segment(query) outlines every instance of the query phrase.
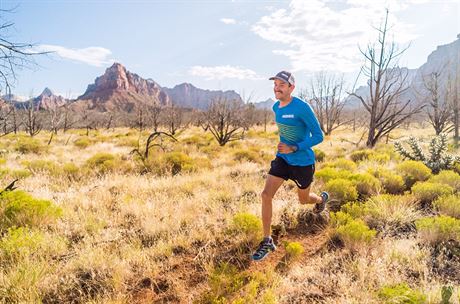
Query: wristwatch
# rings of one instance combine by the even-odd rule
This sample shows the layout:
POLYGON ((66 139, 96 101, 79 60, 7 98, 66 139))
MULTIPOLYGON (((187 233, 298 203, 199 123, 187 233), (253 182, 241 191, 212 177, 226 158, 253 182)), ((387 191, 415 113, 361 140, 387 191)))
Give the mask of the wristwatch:
POLYGON ((297 145, 292 145, 294 146, 291 146, 293 150, 293 152, 296 152, 298 149, 297 145))

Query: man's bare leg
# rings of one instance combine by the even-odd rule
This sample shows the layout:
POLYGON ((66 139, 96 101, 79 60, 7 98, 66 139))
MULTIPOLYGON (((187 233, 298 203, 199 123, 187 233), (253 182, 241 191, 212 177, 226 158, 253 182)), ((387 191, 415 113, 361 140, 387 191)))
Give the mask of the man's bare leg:
POLYGON ((285 179, 271 175, 268 175, 266 181, 264 189, 261 194, 262 200, 262 217, 264 237, 270 237, 271 233, 272 207, 272 200, 277 191, 284 181, 285 179))
POLYGON ((302 189, 298 188, 298 196, 300 204, 313 204, 320 203, 322 199, 321 198, 321 197, 311 192, 310 191, 311 186, 310 186, 305 189, 302 189))
POLYGON ((310 186, 305 189, 302 189, 298 188, 298 192, 299 202, 302 204, 315 204, 314 209, 313 207, 313 212, 318 214, 322 212, 324 210, 329 199, 329 195, 327 192, 323 191, 319 196, 314 193, 311 193, 310 190, 311 186, 310 186))

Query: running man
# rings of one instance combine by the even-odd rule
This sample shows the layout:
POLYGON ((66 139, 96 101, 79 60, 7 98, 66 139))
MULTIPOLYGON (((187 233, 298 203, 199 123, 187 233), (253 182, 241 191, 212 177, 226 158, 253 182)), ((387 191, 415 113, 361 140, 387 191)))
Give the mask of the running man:
POLYGON ((312 147, 323 141, 323 134, 318 121, 310 105, 304 101, 291 95, 295 87, 295 81, 293 75, 286 71, 282 71, 268 80, 274 80, 274 93, 277 100, 273 107, 275 118, 279 131, 280 140, 278 144, 276 157, 271 163, 271 167, 267 176, 265 186, 261 195, 262 199, 262 217, 264 238, 252 256, 253 260, 258 261, 267 256, 269 252, 274 251, 276 247, 271 236, 272 204, 272 200, 275 194, 284 181, 290 179, 294 181, 298 188, 298 196, 300 204, 315 204, 313 210, 317 214, 324 210, 329 197, 328 192, 323 192, 318 196, 310 191, 315 169, 315 157, 312 147))

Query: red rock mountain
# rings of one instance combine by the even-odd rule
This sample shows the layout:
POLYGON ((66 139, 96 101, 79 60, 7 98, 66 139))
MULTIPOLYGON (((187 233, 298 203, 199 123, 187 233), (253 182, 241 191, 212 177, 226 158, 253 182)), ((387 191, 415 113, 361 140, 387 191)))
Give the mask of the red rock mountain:
POLYGON ((137 75, 126 70, 124 66, 118 63, 114 63, 111 67, 107 68, 105 72, 102 76, 96 78, 94 84, 89 84, 86 92, 77 99, 76 104, 83 105, 90 109, 95 109, 101 111, 121 110, 131 112, 136 105, 167 105, 171 103, 170 97, 162 89, 157 83, 150 79, 146 80, 137 75))
POLYGON ((65 98, 61 96, 55 95, 49 88, 45 88, 43 92, 37 97, 33 99, 33 103, 35 108, 37 109, 41 109, 46 110, 55 108, 63 105, 67 102, 65 98))

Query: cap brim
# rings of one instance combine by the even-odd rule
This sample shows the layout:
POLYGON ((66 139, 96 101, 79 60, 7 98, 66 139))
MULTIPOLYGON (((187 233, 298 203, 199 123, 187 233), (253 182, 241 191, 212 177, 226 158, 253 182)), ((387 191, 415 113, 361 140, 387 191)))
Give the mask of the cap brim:
POLYGON ((289 82, 282 78, 277 76, 272 76, 274 77, 270 77, 269 80, 273 80, 277 79, 287 83, 289 83, 289 82))

